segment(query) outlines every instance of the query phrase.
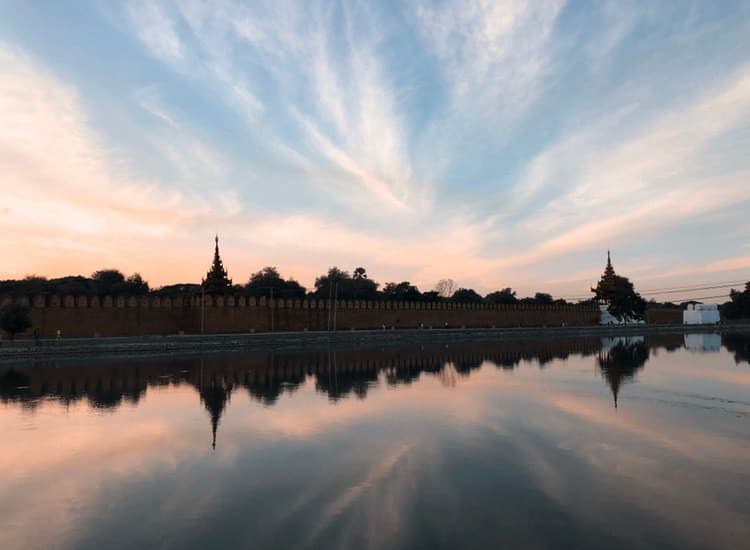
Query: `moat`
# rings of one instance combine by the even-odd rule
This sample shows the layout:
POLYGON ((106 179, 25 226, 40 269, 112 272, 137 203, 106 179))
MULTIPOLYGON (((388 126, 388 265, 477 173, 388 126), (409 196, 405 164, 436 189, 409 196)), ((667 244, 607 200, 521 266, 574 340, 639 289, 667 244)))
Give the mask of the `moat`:
POLYGON ((0 461, 0 548, 489 548, 740 548, 750 540, 750 334, 662 334, 441 344, 303 353, 249 353, 180 357, 38 360, 0 364, 0 427, 4 438, 0 461))

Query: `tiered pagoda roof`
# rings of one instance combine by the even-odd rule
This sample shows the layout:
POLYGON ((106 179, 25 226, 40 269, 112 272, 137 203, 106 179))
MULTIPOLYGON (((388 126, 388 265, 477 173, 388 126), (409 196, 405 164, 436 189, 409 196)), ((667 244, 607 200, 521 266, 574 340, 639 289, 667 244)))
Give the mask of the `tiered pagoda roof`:
POLYGON ((616 290, 618 283, 618 277, 612 265, 611 260, 610 252, 608 249, 607 254, 607 264, 604 272, 596 287, 591 288, 591 291, 596 294, 596 298, 600 300, 607 296, 612 294, 616 290))
POLYGON ((215 249, 214 256, 211 268, 207 273, 206 277, 201 281, 205 294, 221 294, 229 292, 232 287, 232 280, 228 278, 228 274, 220 257, 218 241, 218 234, 215 238, 215 249))

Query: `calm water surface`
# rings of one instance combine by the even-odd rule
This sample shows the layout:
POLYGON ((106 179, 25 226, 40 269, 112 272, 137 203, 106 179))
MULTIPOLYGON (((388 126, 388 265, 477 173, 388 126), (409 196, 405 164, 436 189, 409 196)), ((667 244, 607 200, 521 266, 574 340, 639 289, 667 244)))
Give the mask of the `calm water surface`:
POLYGON ((750 338, 740 335, 681 335, 615 340, 545 341, 289 355, 67 363, 0 366, 0 548, 435 548, 439 547, 618 548, 749 548, 750 541, 750 338))

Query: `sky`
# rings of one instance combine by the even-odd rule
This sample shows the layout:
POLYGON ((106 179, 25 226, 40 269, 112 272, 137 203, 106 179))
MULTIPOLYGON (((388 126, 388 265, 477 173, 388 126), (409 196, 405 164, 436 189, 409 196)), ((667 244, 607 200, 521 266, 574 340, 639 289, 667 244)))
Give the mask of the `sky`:
POLYGON ((377 282, 408 280, 427 291, 442 277, 483 292, 511 286, 522 296, 542 290, 568 298, 584 296, 603 270, 609 248, 617 273, 631 277, 638 291, 750 280, 750 2, 504 0, 500 1, 378 2, 81 1, 76 2, 0 0, 0 278, 85 274, 108 267, 139 273, 153 285, 199 281, 211 265, 214 235, 218 233, 225 265, 236 284, 267 264, 311 287, 315 277, 333 265, 349 270, 362 265, 377 282))

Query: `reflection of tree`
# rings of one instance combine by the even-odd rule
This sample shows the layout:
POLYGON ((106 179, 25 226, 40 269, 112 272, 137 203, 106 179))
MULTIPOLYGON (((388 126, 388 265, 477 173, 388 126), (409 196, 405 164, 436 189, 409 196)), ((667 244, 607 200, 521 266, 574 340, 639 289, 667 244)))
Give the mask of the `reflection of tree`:
POLYGON ((361 399, 365 398, 369 389, 377 384, 378 380, 378 371, 374 369, 370 369, 359 371, 341 371, 334 366, 326 372, 316 374, 315 385, 317 391, 327 394, 330 400, 335 401, 344 398, 350 394, 354 394, 361 399))
POLYGON ((254 377, 245 381, 244 385, 247 389, 251 397, 268 406, 274 405, 283 392, 292 393, 298 389, 304 381, 304 373, 299 372, 295 373, 281 373, 278 376, 274 369, 268 369, 268 371, 260 372, 254 377))
MULTIPOLYGON (((362 399, 381 381, 391 387, 406 386, 424 377, 433 377, 447 388, 458 386, 486 363, 511 372, 522 362, 536 361, 541 367, 575 355, 583 358, 598 353, 603 375, 617 399, 620 386, 640 368, 649 356, 649 347, 643 343, 627 346, 620 344, 603 353, 600 339, 562 340, 550 339, 457 344, 447 347, 442 345, 374 350, 348 350, 321 353, 235 356, 200 359, 176 358, 167 361, 131 360, 105 364, 93 361, 67 365, 45 364, 0 369, 0 401, 21 403, 32 407, 46 397, 53 397, 64 405, 84 399, 93 407, 115 410, 124 402, 138 402, 150 388, 181 386, 196 388, 201 404, 208 412, 215 446, 218 428, 234 391, 242 387, 253 400, 267 406, 273 406, 283 393, 292 394, 310 378, 316 390, 334 401, 354 396, 362 399)), ((737 356, 747 358, 746 341, 737 341, 733 349, 744 350, 737 356)))
POLYGON ((13 368, 11 368, 0 374, 0 400, 5 403, 12 401, 22 400, 28 392, 29 384, 29 376, 13 368))
POLYGON ((725 334, 722 336, 723 344, 729 352, 734 353, 734 359, 737 364, 744 362, 746 363, 750 363, 750 335, 746 334, 725 334))
POLYGON ((442 385, 446 387, 455 387, 456 385, 458 376, 455 367, 452 362, 447 362, 440 370, 438 376, 440 380, 442 385))
POLYGON ((608 350, 601 350, 597 359, 598 364, 613 394, 615 408, 617 408, 618 393, 622 384, 632 379, 637 371, 644 366, 650 355, 648 346, 642 341, 631 342, 620 341, 608 350))

